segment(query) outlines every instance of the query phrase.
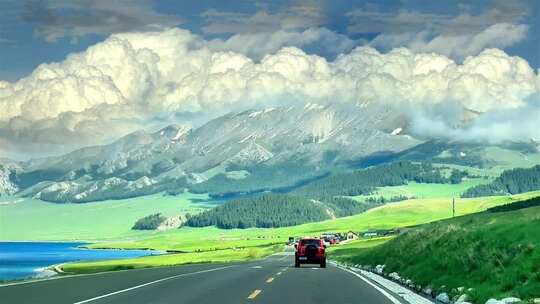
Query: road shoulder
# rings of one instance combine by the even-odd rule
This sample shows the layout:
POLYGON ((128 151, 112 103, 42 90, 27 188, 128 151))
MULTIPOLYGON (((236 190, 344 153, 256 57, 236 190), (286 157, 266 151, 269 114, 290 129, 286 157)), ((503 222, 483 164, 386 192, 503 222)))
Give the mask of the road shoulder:
POLYGON ((357 268, 340 264, 333 262, 337 267, 358 277, 374 287, 393 302, 395 303, 410 304, 434 304, 436 303, 401 285, 376 274, 357 268))

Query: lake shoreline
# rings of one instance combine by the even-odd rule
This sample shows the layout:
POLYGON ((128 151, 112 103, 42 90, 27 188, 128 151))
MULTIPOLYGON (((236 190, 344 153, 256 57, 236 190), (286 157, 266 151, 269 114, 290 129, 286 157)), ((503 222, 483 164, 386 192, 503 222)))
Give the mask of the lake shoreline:
POLYGON ((26 281, 45 277, 51 277, 62 273, 61 265, 74 262, 91 261, 98 261, 116 259, 133 258, 147 256, 154 256, 166 254, 166 252, 157 250, 145 249, 98 249, 85 247, 93 243, 79 242, 60 242, 26 241, 6 242, 2 241, 0 244, 0 256, 4 262, 0 267, 0 284, 21 281, 26 281))

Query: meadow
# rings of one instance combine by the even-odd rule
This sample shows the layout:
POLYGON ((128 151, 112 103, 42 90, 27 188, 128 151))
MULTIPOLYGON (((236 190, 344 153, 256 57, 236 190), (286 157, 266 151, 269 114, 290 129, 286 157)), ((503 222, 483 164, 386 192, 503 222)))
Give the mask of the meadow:
MULTIPOLYGON (((416 199, 387 204, 353 216, 295 226, 276 228, 220 229, 214 227, 194 228, 185 227, 150 235, 141 235, 135 238, 111 242, 98 242, 91 245, 92 248, 149 248, 161 250, 175 250, 189 252, 242 247, 251 247, 269 245, 286 242, 289 236, 295 237, 312 235, 317 236, 324 232, 346 232, 350 230, 358 232, 374 229, 385 229, 414 226, 452 217, 452 200, 448 198, 432 198, 430 199, 416 199)), ((540 195, 540 191, 511 196, 456 199, 456 216, 464 215, 482 211, 488 208, 540 195)))
POLYGON ((29 198, 11 197, 0 197, 0 240, 21 241, 64 241, 81 240, 88 241, 120 238, 125 237, 137 237, 148 232, 132 231, 131 228, 138 219, 153 213, 161 213, 166 216, 171 216, 199 212, 211 206, 211 202, 207 195, 199 194, 184 193, 177 196, 169 196, 158 194, 121 200, 116 200, 79 204, 57 204, 29 198))
POLYGON ((67 274, 78 274, 120 270, 154 267, 161 267, 192 263, 220 263, 244 261, 258 259, 283 250, 283 245, 277 245, 273 246, 266 246, 259 248, 243 248, 222 250, 190 253, 180 253, 157 256, 151 256, 140 258, 90 262, 85 262, 69 263, 61 266, 63 271, 67 274))
MULTIPOLYGON (((451 217, 450 204, 447 199, 419 199, 389 204, 355 216, 327 221, 296 226, 271 229, 258 228, 222 230, 214 227, 200 228, 183 228, 166 231, 158 234, 120 241, 95 243, 89 246, 95 248, 146 248, 181 251, 181 253, 131 259, 70 263, 61 266, 63 270, 69 273, 84 273, 174 265, 193 263, 230 262, 261 258, 283 249, 283 244, 292 236, 318 235, 323 231, 344 232, 350 230, 358 231, 420 225, 451 217)), ((513 196, 466 199, 456 201, 457 215, 460 216, 482 211, 489 208, 540 195, 540 191, 513 196)), ((375 250, 392 241, 393 237, 364 240, 329 249, 329 257, 349 261, 356 259, 359 253, 371 248, 375 250)))
POLYGON ((486 184, 493 180, 491 178, 470 178, 472 179, 467 179, 458 184, 433 184, 410 182, 405 185, 393 186, 379 187, 375 193, 371 195, 365 195, 353 196, 352 198, 358 201, 363 201, 368 198, 372 197, 376 198, 383 197, 387 199, 398 196, 403 196, 411 198, 450 198, 454 197, 459 198, 463 192, 472 187, 481 184, 486 184))
MULTIPOLYGON (((454 194, 471 185, 483 181, 477 179, 454 185, 419 184, 412 183, 406 186, 392 187, 385 187, 386 193, 396 193, 397 189, 406 189, 420 198, 386 204, 357 215, 295 226, 275 228, 223 229, 212 227, 197 228, 185 227, 163 231, 134 231, 130 229, 136 220, 146 215, 159 212, 167 216, 199 212, 216 204, 207 195, 186 193, 175 196, 159 194, 129 199, 82 204, 54 204, 32 199, 14 198, 1 198, 0 203, 0 239, 33 241, 42 240, 52 241, 85 240, 93 243, 87 246, 94 248, 139 249, 167 250, 176 253, 155 257, 149 257, 121 260, 73 263, 64 265, 65 271, 78 273, 207 262, 224 262, 260 258, 277 251, 290 237, 317 236, 324 232, 346 232, 351 230, 357 233, 374 229, 386 229, 416 226, 452 217, 452 199, 449 194, 454 194)), ((540 195, 540 191, 509 196, 456 199, 456 217, 483 211, 488 208, 540 195)), ((360 246, 378 245, 385 240, 367 241, 360 246)), ((359 248, 349 248, 351 253, 359 248)))
POLYGON ((445 292, 454 298, 461 295, 460 287, 466 291, 469 301, 473 303, 483 303, 490 298, 516 297, 525 300, 532 300, 540 296, 540 235, 538 229, 540 222, 540 207, 531 207, 520 210, 503 212, 487 212, 469 215, 425 225, 392 239, 378 239, 356 242, 334 249, 332 253, 333 258, 347 263, 368 266, 385 265, 385 273, 398 272, 401 277, 410 279, 424 288, 428 286, 437 293, 445 292))

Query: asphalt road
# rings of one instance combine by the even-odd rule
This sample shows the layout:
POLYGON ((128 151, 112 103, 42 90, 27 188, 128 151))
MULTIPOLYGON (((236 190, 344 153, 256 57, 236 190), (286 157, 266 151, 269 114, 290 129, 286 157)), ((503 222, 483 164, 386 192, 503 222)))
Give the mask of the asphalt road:
POLYGON ((291 253, 282 253, 257 262, 218 265, 214 264, 190 265, 175 267, 145 269, 66 277, 0 287, 0 304, 44 303, 59 304, 65 303, 76 304, 89 303, 93 304, 116 303, 140 304, 161 303, 217 303, 221 304, 234 303, 287 303, 318 304, 327 303, 338 304, 342 303, 397 304, 395 296, 356 274, 329 264, 326 269, 321 269, 316 265, 304 265, 300 268, 294 268, 291 253))

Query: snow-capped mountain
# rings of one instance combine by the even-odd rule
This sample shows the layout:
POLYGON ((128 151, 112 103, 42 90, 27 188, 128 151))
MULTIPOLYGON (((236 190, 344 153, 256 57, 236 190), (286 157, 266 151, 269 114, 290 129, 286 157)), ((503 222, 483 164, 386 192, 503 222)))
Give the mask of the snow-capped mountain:
POLYGON ((139 131, 128 135, 108 145, 84 148, 62 156, 27 162, 17 173, 15 182, 24 195, 31 195, 45 200, 59 202, 79 202, 140 195, 158 191, 191 188, 195 191, 209 191, 217 187, 227 193, 228 188, 248 191, 291 185, 305 179, 324 174, 328 169, 380 152, 399 152, 417 145, 421 142, 406 134, 407 119, 398 112, 384 106, 352 107, 323 106, 315 104, 309 104, 303 107, 285 107, 261 109, 229 114, 210 121, 195 130, 182 125, 172 125, 153 133, 139 131))

